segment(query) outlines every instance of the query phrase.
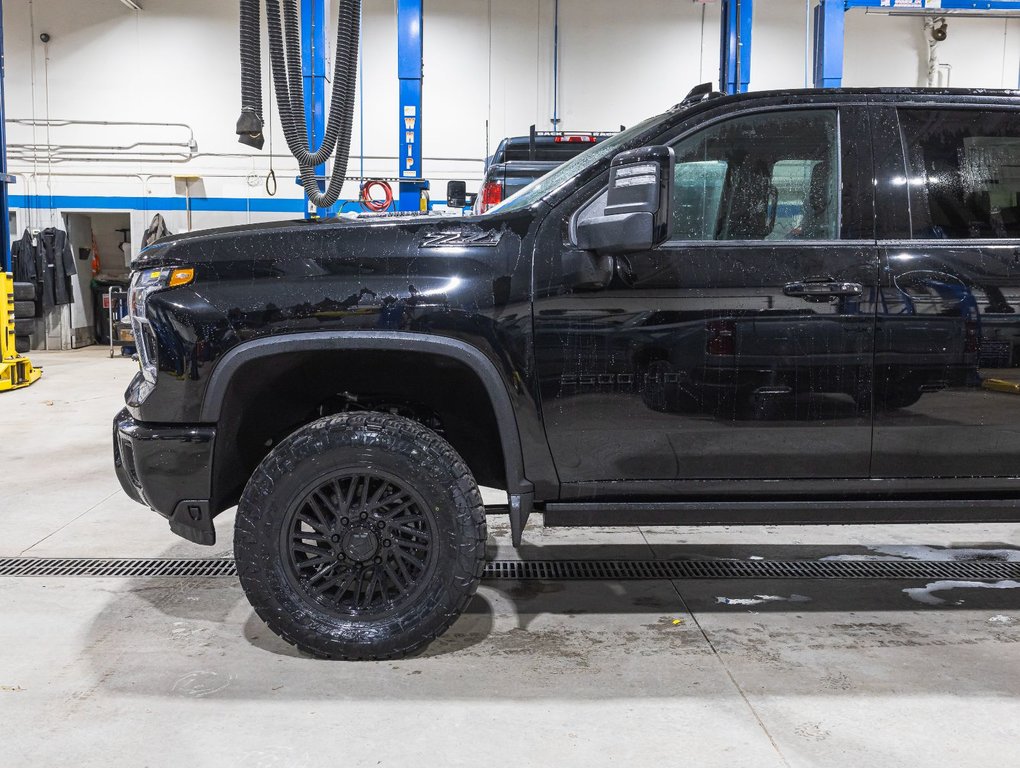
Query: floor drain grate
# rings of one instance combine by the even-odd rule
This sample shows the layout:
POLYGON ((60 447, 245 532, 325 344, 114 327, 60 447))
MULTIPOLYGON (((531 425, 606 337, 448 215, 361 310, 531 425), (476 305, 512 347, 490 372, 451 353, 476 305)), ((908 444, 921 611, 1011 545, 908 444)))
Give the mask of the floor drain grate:
POLYGON ((0 558, 0 576, 45 576, 68 577, 82 576, 93 577, 223 577, 236 576, 236 567, 233 559, 224 558, 166 559, 153 558, 121 559, 38 558, 0 558))
POLYGON ((485 578, 569 580, 574 579, 623 580, 676 579, 903 579, 991 580, 1020 579, 1020 562, 992 561, 746 561, 739 560, 624 561, 581 560, 577 561, 494 561, 487 564, 485 578))
MULTIPOLYGON (((547 580, 826 579, 953 580, 1020 580, 1020 562, 977 560, 953 561, 850 561, 687 560, 673 561, 556 560, 524 561, 497 560, 488 562, 483 575, 484 579, 547 580)), ((0 558, 0 577, 175 577, 182 578, 237 577, 235 562, 230 558, 161 559, 149 558, 135 559, 26 558, 0 558)))

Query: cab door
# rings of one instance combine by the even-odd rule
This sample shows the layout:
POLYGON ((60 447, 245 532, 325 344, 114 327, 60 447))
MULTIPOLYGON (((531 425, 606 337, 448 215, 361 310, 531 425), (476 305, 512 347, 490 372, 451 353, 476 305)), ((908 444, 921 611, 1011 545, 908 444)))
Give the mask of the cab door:
POLYGON ((1020 382, 1020 114, 1011 106, 939 103, 882 107, 881 119, 875 119, 881 201, 878 220, 883 264, 876 353, 876 413, 873 474, 876 478, 906 481, 927 489, 931 478, 950 479, 973 492, 973 478, 989 478, 986 490, 1013 485, 1008 479, 1020 476, 1020 397, 1008 394, 1012 383, 1020 382))
POLYGON ((672 144, 676 156, 671 239, 650 251, 596 261, 605 272, 601 285, 594 282, 563 292, 541 290, 583 258, 564 236, 571 218, 599 209, 601 189, 583 189, 561 215, 547 218, 536 258, 535 339, 547 435, 567 496, 582 494, 590 482, 615 481, 598 490, 668 494, 693 481, 719 479, 791 480, 809 478, 865 478, 869 475, 875 311, 878 265, 874 239, 870 149, 865 108, 836 104, 807 108, 784 108, 720 117, 701 128, 687 127, 672 144))

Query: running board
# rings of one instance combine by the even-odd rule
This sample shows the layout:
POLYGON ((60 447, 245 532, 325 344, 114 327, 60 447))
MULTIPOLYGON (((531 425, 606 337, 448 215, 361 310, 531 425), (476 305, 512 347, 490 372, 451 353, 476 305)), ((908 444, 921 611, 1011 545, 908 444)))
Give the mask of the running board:
POLYGON ((770 525, 928 523, 973 523, 1020 522, 1020 499, 898 500, 870 500, 815 501, 720 501, 651 503, 546 503, 544 510, 544 525, 551 527, 590 526, 750 525, 755 524, 770 525))

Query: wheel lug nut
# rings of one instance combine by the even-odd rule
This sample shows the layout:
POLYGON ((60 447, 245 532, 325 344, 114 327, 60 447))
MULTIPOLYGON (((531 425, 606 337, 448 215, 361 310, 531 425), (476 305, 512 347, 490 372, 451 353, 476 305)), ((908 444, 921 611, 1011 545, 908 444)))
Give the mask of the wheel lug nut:
POLYGON ((380 529, 384 529, 385 527, 385 523, 384 521, 380 521, 377 523, 377 527, 380 529))
POLYGON ((381 564, 382 562, 382 558, 380 557, 376 557, 374 561, 377 564, 381 564))
POLYGON ((340 552, 337 556, 339 560, 344 560, 346 557, 344 553, 340 552))
POLYGON ((360 518, 364 520, 365 519, 367 519, 368 515, 368 513, 363 511, 363 512, 360 513, 360 518))
POLYGON ((338 543, 340 540, 340 536, 336 534, 333 534, 330 538, 330 540, 334 543, 338 543))
POLYGON ((391 545, 391 541, 389 540, 384 540, 383 545, 385 547, 390 547, 391 545))
POLYGON ((341 524, 344 526, 349 526, 349 521, 347 517, 341 519, 341 524))

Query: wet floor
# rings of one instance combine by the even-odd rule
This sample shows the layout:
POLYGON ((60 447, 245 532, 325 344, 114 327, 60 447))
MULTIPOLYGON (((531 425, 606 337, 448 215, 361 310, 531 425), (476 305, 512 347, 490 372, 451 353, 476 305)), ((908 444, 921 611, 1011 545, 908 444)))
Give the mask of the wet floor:
MULTIPOLYGON (((749 580, 715 581, 487 581, 454 627, 416 659, 374 663, 331 663, 307 659, 270 633, 251 611, 235 579, 0 578, 0 765, 160 766, 200 765, 291 766, 320 761, 358 766, 467 764, 775 766, 886 765, 974 766, 1014 760, 1020 738, 1020 584, 1001 582, 749 580)), ((229 554, 229 514, 219 520, 221 543, 208 550, 171 538, 164 522, 121 496, 107 464, 109 425, 131 366, 87 351, 40 358, 48 368, 43 382, 3 402, 5 423, 24 445, 0 510, 0 556, 93 557, 217 556, 229 554)), ((1020 525, 599 529, 546 529, 530 525, 520 554, 513 554, 505 516, 490 519, 491 557, 637 559, 1020 558, 1020 525)))

